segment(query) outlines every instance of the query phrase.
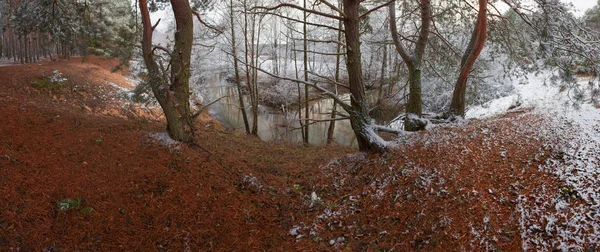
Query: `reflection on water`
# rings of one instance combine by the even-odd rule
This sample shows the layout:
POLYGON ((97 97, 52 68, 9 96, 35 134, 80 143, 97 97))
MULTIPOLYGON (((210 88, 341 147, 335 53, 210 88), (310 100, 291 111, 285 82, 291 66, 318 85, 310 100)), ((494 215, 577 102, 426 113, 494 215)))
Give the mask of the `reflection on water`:
MULTIPOLYGON (((302 143, 302 134, 298 118, 298 113, 297 109, 289 110, 285 105, 278 109, 259 105, 258 124, 258 136, 265 141, 281 141, 300 144, 302 143)), ((231 86, 224 80, 217 75, 206 81, 209 82, 201 87, 207 91, 208 100, 213 101, 223 97, 220 101, 212 105, 209 111, 212 116, 219 121, 227 128, 244 131, 244 123, 237 96, 237 89, 233 86, 231 86)), ((334 136, 337 142, 346 146, 357 146, 356 139, 350 125, 349 119, 348 120, 336 121, 334 136)), ((322 99, 312 104, 309 110, 311 119, 318 120, 329 119, 331 111, 333 107, 333 100, 329 99, 322 99)), ((329 122, 316 122, 310 125, 309 143, 313 145, 321 145, 326 143, 329 122)), ((249 99, 246 95, 244 99, 250 125, 252 125, 252 119, 249 99)), ((343 99, 350 100, 347 94, 343 99)), ((344 113, 339 106, 338 111, 344 113)))

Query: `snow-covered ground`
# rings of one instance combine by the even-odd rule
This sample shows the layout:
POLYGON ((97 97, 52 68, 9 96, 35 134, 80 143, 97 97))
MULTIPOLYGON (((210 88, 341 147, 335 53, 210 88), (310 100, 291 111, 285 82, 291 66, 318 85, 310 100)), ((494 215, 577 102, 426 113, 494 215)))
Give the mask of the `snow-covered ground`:
MULTIPOLYGON (((522 230, 523 249, 527 251, 533 250, 542 251, 558 250, 567 251, 584 251, 586 247, 600 243, 600 154, 600 109, 586 98, 575 107, 569 96, 571 89, 562 90, 558 87, 549 85, 545 75, 532 75, 522 84, 515 84, 516 94, 495 100, 480 106, 471 108, 467 113, 467 118, 481 118, 503 113, 510 109, 533 108, 533 113, 541 114, 549 119, 548 128, 539 130, 551 134, 558 135, 559 141, 551 146, 555 155, 538 168, 556 176, 561 182, 560 190, 549 192, 543 188, 536 188, 534 195, 521 195, 518 208, 522 230)), ((589 92, 591 86, 586 79, 579 79, 577 84, 581 90, 589 92)))

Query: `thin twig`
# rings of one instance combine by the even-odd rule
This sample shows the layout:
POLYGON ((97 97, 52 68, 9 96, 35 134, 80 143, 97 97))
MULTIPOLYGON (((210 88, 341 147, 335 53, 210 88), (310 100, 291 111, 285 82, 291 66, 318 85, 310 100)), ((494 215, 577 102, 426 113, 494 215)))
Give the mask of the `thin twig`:
POLYGON ((317 11, 309 9, 304 8, 297 5, 285 3, 283 3, 272 7, 268 7, 258 6, 251 8, 250 11, 254 11, 256 9, 263 9, 267 11, 277 10, 278 9, 283 7, 287 7, 292 8, 306 12, 314 14, 321 16, 343 21, 344 18, 334 15, 317 11))
POLYGON ((197 117, 207 108, 216 103, 220 101, 221 99, 231 97, 229 96, 223 96, 210 103, 206 105, 203 105, 201 109, 200 109, 191 116, 192 118, 196 118, 197 117))

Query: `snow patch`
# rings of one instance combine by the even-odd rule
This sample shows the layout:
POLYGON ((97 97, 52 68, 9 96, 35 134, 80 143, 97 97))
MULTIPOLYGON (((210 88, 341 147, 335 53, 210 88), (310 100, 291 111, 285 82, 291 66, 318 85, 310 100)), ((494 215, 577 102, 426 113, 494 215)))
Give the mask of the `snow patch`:
POLYGON ((171 138, 167 132, 159 132, 157 133, 150 133, 149 135, 152 140, 157 143, 161 145, 169 147, 171 150, 176 149, 174 150, 179 150, 182 144, 182 143, 171 138))

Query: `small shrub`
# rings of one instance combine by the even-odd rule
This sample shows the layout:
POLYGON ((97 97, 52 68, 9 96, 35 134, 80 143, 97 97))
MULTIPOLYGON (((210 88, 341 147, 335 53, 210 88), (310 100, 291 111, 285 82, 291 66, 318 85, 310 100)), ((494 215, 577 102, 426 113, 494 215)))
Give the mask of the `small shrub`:
POLYGON ((76 209, 80 207, 82 203, 82 199, 80 198, 73 199, 69 198, 65 199, 64 199, 58 202, 58 209, 61 211, 67 211, 72 209, 76 209))
POLYGON ((64 211, 64 212, 72 210, 79 210, 80 213, 85 214, 90 214, 94 212, 93 208, 89 206, 84 206, 84 200, 80 198, 76 198, 74 199, 70 198, 66 198, 58 202, 58 208, 60 211, 64 211))
POLYGON ((64 86, 64 82, 68 79, 63 77, 61 73, 57 70, 54 70, 52 76, 48 77, 41 77, 37 78, 33 81, 31 83, 32 86, 37 89, 45 89, 49 90, 53 93, 57 91, 64 86))

